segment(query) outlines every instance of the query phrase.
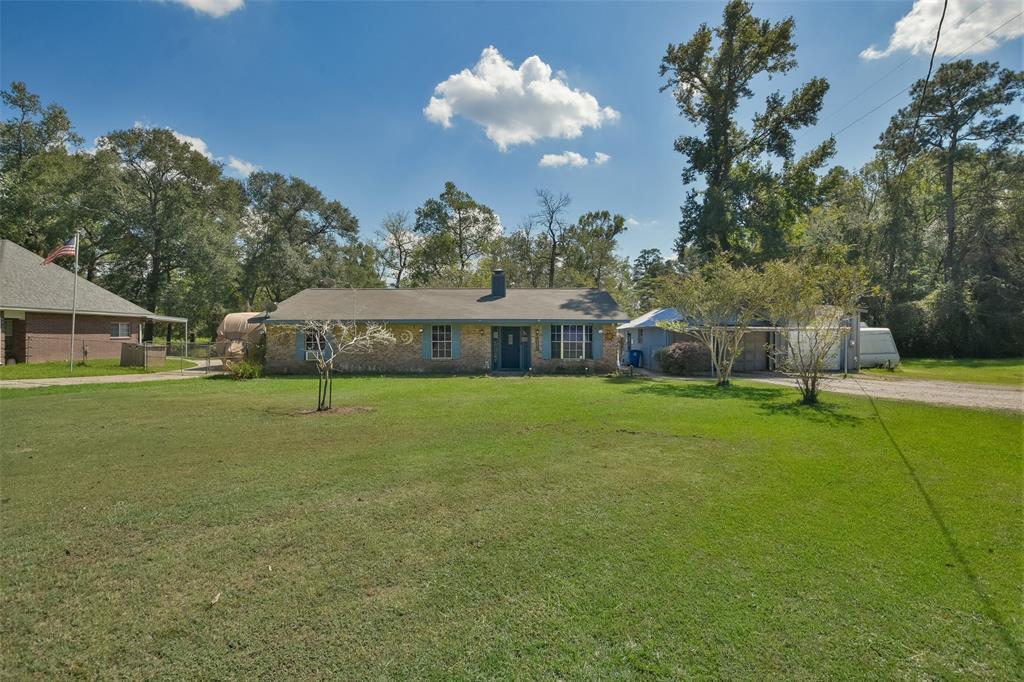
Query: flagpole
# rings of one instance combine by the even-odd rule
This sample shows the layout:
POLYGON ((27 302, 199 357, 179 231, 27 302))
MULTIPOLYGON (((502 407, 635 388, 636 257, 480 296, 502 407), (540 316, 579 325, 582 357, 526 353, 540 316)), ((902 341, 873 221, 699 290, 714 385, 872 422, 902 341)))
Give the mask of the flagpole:
POLYGON ((70 372, 73 373, 74 369, 74 349, 76 321, 77 297, 77 284, 79 268, 79 231, 75 231, 75 267, 74 272, 73 295, 70 346, 70 372))

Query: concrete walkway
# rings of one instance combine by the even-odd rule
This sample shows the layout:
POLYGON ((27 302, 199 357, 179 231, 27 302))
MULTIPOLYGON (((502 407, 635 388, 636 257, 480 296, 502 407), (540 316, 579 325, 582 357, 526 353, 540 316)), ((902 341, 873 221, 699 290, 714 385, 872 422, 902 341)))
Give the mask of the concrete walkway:
POLYGON ((9 380, 0 380, 0 388, 4 389, 11 388, 21 389, 92 384, 133 383, 187 379, 208 376, 221 371, 221 361, 217 359, 211 359, 208 373, 205 360, 195 360, 202 364, 179 371, 171 371, 155 373, 112 375, 9 380))
MULTIPOLYGON (((821 384, 821 390, 884 399, 912 401, 943 405, 1014 411, 1024 413, 1024 388, 942 381, 914 380, 891 380, 868 378, 863 375, 851 374, 845 378, 840 375, 826 377, 821 384)), ((766 373, 734 375, 736 379, 750 380, 797 389, 794 380, 787 377, 766 373)), ((654 377, 674 380, 685 379, 644 370, 643 374, 654 377)))

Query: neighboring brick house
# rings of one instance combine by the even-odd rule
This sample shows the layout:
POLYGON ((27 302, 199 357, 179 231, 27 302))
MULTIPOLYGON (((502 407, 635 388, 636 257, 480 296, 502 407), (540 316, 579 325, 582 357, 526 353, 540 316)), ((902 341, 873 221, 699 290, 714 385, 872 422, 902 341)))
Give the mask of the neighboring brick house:
POLYGON ((295 327, 305 320, 350 320, 386 323, 397 341, 369 354, 344 356, 335 363, 339 371, 398 373, 565 372, 609 372, 617 367, 616 326, 628 320, 609 293, 595 289, 506 289, 504 272, 494 271, 491 289, 429 288, 376 289, 307 289, 280 303, 275 311, 259 318, 267 324, 267 371, 279 373, 314 373, 316 364, 307 358, 307 340, 295 327))
MULTIPOLYGON (((75 274, 54 263, 42 265, 43 258, 8 240, 0 240, 0 363, 14 362, 24 363, 68 360, 71 349, 71 317, 75 274)), ((123 342, 139 342, 141 326, 147 322, 184 322, 184 319, 156 315, 80 277, 77 283, 74 353, 76 362, 81 362, 86 351, 89 359, 119 358, 123 342)))

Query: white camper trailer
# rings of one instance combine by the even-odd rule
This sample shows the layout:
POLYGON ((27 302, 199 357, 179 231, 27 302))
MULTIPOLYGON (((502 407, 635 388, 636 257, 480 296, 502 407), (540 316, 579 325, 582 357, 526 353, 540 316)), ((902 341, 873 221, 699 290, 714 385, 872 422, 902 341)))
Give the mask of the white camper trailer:
POLYGON ((860 329, 860 366, 865 368, 874 367, 895 367, 900 361, 900 356, 889 328, 862 327, 860 329))

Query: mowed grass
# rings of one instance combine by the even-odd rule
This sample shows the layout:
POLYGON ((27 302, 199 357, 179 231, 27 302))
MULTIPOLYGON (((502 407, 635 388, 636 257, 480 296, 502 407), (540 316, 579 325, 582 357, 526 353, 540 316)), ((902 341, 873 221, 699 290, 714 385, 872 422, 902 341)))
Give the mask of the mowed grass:
POLYGON ((73 371, 67 361, 61 361, 38 363, 22 363, 10 365, 0 365, 0 380, 37 379, 90 376, 99 376, 163 372, 196 366, 194 362, 175 357, 166 359, 165 363, 151 365, 147 368, 139 367, 120 367, 120 359, 101 359, 89 360, 86 364, 76 363, 73 371))
POLYGON ((903 359, 896 369, 889 370, 879 368, 864 370, 872 376, 884 378, 934 380, 1012 386, 1024 388, 1024 358, 1007 358, 1003 359, 903 359))
POLYGON ((2 666, 6 677, 445 679, 747 678, 831 679, 1014 678, 1021 674, 1024 648, 1021 416, 827 395, 822 409, 798 407, 793 390, 743 383, 723 391, 703 382, 586 378, 352 378, 335 381, 335 405, 370 407, 374 411, 330 416, 298 416, 315 400, 315 380, 282 378, 242 382, 212 380, 2 392, 2 500, 2 666))

